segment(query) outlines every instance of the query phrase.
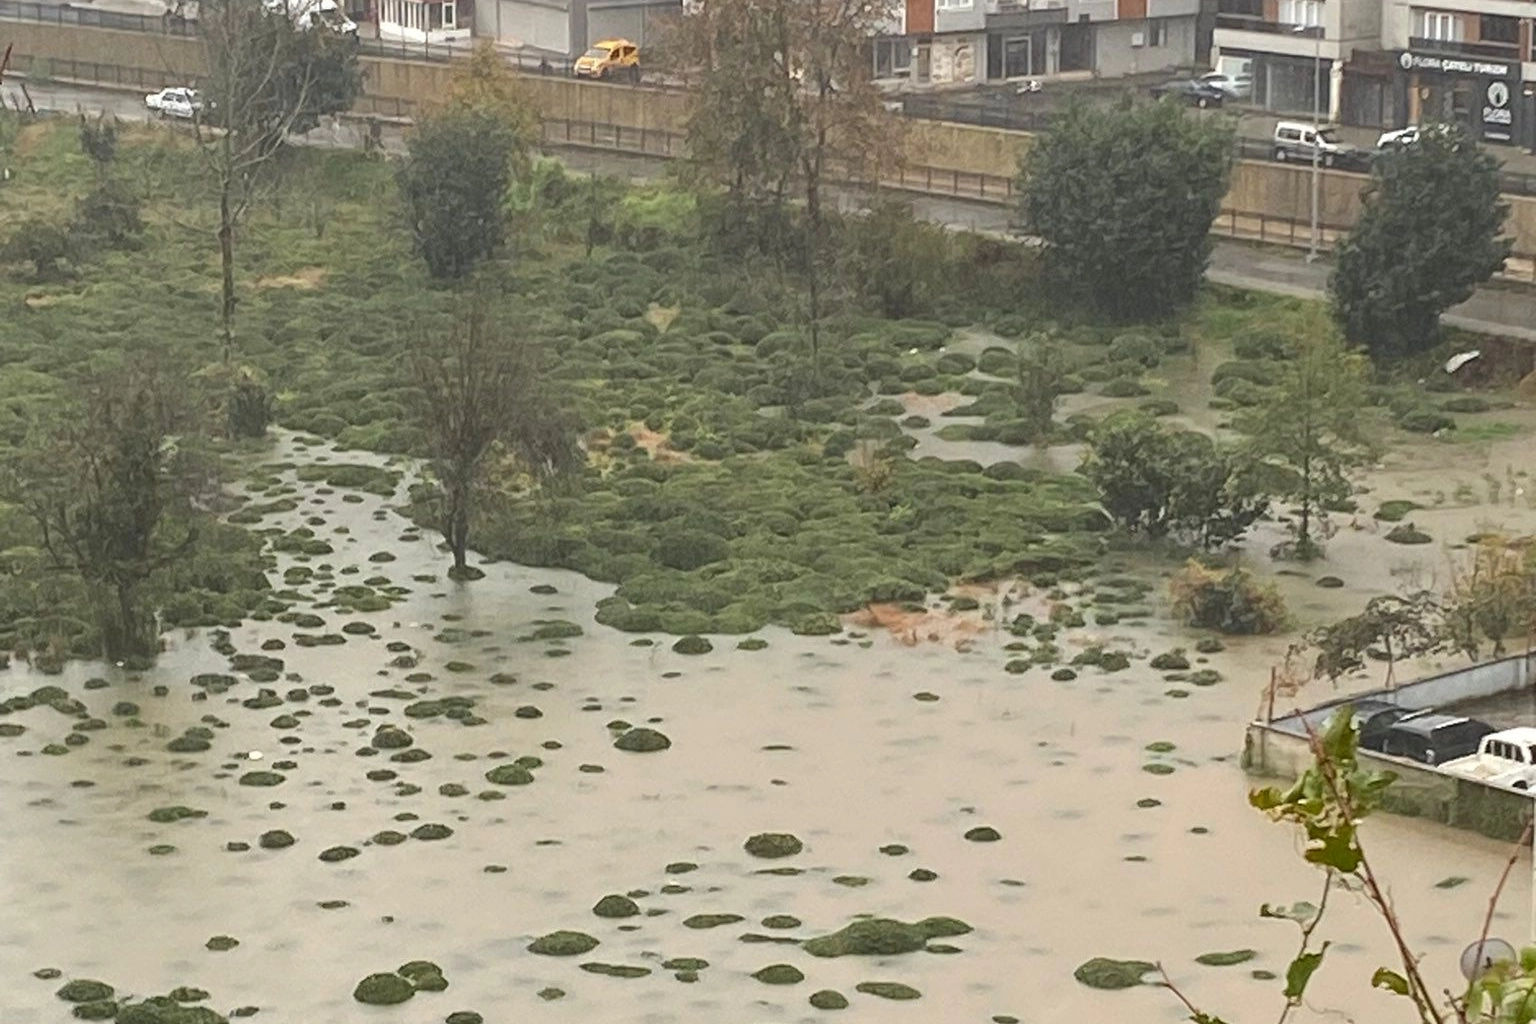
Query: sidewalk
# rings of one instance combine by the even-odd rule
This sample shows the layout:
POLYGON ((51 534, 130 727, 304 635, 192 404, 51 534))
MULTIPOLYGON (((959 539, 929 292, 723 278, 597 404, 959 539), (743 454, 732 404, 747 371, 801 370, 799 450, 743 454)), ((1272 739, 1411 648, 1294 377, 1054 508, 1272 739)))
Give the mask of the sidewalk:
MULTIPOLYGON (((1207 276, 1212 283, 1318 300, 1324 297, 1331 264, 1325 261, 1308 264, 1301 254, 1262 248, 1229 241, 1217 241, 1207 276)), ((1485 287, 1441 317, 1443 324, 1470 332, 1493 335, 1536 343, 1536 292, 1508 287, 1485 287)))

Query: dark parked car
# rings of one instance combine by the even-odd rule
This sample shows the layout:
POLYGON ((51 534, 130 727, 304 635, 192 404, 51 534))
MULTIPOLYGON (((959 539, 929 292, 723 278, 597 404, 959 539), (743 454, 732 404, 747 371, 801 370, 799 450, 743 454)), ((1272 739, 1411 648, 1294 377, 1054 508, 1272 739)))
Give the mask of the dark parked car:
POLYGON ((1496 731, 1494 727, 1476 719, 1425 711, 1404 716, 1390 726, 1383 739, 1382 752, 1433 766, 1476 752, 1483 737, 1496 731))
POLYGON ((1363 714, 1357 706, 1356 723, 1359 729, 1359 746, 1363 749, 1381 753, 1387 734, 1393 725, 1410 714, 1408 710, 1397 706, 1375 701, 1365 701, 1360 704, 1382 705, 1378 707, 1373 707, 1363 714))
POLYGON ((1359 746, 1363 749, 1379 752, 1386 732, 1393 723, 1410 714, 1409 710, 1388 701, 1375 698, 1363 698, 1336 706, 1336 712, 1348 707, 1359 736, 1359 746))
POLYGON ((1151 95, 1155 98, 1173 97, 1181 100, 1189 105, 1204 108, 1223 105, 1227 93, 1221 88, 1211 83, 1196 79, 1171 81, 1151 88, 1151 95))

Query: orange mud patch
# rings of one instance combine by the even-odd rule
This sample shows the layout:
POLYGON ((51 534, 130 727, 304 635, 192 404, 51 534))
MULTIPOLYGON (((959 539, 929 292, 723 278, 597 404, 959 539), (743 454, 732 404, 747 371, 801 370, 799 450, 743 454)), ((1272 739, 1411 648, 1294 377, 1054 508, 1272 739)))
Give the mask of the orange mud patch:
POLYGON ((670 449, 668 436, 664 433, 651 430, 642 424, 636 424, 629 429, 629 433, 635 440, 638 446, 646 450, 654 461, 665 463, 682 463, 692 461, 692 456, 687 453, 670 449))
POLYGON ((644 319, 657 328, 658 332, 664 334, 681 313, 681 306, 664 307, 652 302, 644 315, 644 319))
POLYGON ((292 288, 302 290, 313 290, 319 288, 329 273, 324 267, 308 267, 290 275, 278 275, 260 278, 253 283, 253 287, 259 290, 278 288, 292 288))
POLYGON ((928 610, 914 611, 895 603, 874 603, 843 618, 846 624, 862 629, 884 629, 906 646, 916 646, 921 643, 940 643, 962 650, 969 646, 974 638, 988 631, 989 625, 977 619, 961 613, 928 610))
POLYGON ((900 396, 907 409, 907 413, 932 417, 938 416, 963 404, 970 400, 965 396, 950 392, 930 396, 909 392, 900 396))

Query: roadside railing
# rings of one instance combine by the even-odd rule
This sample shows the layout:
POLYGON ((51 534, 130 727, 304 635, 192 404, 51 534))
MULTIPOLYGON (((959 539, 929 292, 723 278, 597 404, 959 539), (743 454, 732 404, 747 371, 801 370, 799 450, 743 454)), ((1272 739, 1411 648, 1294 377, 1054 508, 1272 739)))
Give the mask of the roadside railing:
POLYGON ((0 0, 0 19, 40 22, 61 25, 104 28, 189 37, 196 34, 195 24, 184 19, 169 15, 161 16, 139 15, 16 0, 0 0))
POLYGON ((135 88, 150 91, 166 87, 186 85, 185 77, 172 72, 61 58, 42 58, 26 55, 14 55, 12 61, 11 70, 35 83, 44 83, 57 79, 111 88, 135 88))

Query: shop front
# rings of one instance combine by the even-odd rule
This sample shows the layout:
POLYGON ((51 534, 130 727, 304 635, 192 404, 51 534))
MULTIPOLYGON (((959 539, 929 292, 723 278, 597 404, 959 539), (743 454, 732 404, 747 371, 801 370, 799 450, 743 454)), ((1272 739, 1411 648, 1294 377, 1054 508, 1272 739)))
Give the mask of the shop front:
POLYGON ((1398 53, 1399 80, 1405 101, 1400 108, 1406 113, 1406 124, 1460 123, 1475 137, 1487 143, 1510 144, 1520 142, 1528 129, 1519 111, 1521 93, 1521 65, 1517 62, 1469 56, 1453 56, 1408 50, 1398 53))

